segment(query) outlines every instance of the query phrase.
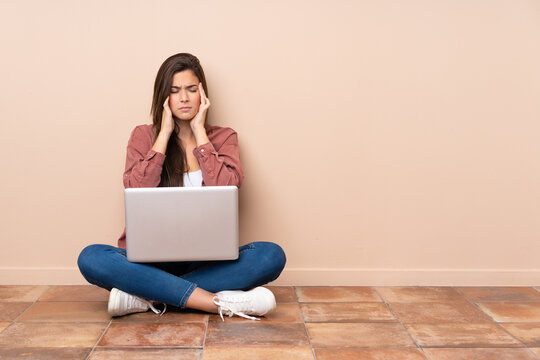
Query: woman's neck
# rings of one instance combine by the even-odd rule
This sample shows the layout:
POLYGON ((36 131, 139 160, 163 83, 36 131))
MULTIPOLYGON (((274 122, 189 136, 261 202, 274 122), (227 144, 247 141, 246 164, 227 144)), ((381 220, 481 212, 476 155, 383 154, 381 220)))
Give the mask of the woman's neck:
POLYGON ((192 143, 190 142, 195 142, 195 137, 192 130, 190 125, 190 121, 177 120, 179 125, 179 131, 178 138, 181 142, 183 144, 192 143))

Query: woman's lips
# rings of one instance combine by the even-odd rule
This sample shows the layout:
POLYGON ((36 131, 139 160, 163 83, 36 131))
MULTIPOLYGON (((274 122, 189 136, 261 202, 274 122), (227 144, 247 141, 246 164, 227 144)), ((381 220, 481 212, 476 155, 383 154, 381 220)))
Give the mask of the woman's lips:
POLYGON ((187 111, 191 109, 191 107, 181 107, 180 110, 183 111, 187 111))

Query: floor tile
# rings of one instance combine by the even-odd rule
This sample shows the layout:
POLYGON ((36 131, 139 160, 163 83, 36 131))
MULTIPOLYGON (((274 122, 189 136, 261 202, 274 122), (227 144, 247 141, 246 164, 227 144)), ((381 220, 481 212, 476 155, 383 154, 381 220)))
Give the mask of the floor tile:
POLYGON ((107 346, 111 347, 128 346, 152 346, 175 347, 202 347, 205 329, 205 325, 200 323, 169 324, 163 323, 158 324, 138 323, 112 323, 97 346, 107 346))
POLYGON ((456 289, 463 293, 465 297, 475 302, 500 301, 498 302, 509 301, 540 301, 540 292, 530 287, 460 287, 456 289))
POLYGON ((402 325, 395 323, 307 323, 306 326, 314 348, 319 348, 360 347, 413 347, 415 345, 407 334, 402 325))
POLYGON ((526 345, 530 347, 540 347, 540 323, 502 323, 504 324, 499 324, 515 337, 522 341, 526 345))
POLYGON ((0 322, 0 332, 12 323, 10 322, 0 322))
POLYGON ((12 321, 16 318, 32 305, 32 302, 0 302, 0 321, 4 322, 8 321, 12 321))
POLYGON ((520 343, 509 335, 496 324, 463 324, 409 324, 405 326, 413 338, 423 347, 523 347, 520 343))
POLYGON ((172 311, 168 310, 162 315, 158 315, 151 311, 149 311, 142 313, 135 313, 123 316, 112 318, 113 323, 140 322, 149 323, 206 323, 210 314, 201 312, 191 311, 172 311))
POLYGON ((285 324, 280 324, 264 323, 259 321, 247 320, 243 323, 209 322, 206 339, 205 347, 240 346, 309 346, 304 325, 299 323, 285 324))
POLYGON ((315 349, 317 360, 355 360, 359 359, 364 360, 425 360, 425 358, 418 349, 315 349))
POLYGON ((38 301, 108 301, 109 295, 109 291, 106 290, 93 285, 76 285, 72 286, 53 286, 42 295, 38 301))
POLYGON ((35 348, 29 347, 27 348, 0 348, 0 359, 24 359, 33 360, 37 359, 42 360, 63 360, 86 359, 91 350, 91 347, 85 348, 74 347, 52 348, 45 347, 43 348, 35 348))
POLYGON ((498 303, 494 302, 480 303, 480 302, 476 304, 488 315, 498 322, 540 322, 540 303, 519 303, 515 302, 507 303, 498 303))
POLYGON ((387 307, 384 303, 373 303, 303 303, 300 305, 304 318, 306 322, 380 322, 397 322, 396 318, 387 307))
POLYGON ((406 303, 421 302, 439 302, 458 301, 462 301, 465 299, 456 290, 450 287, 429 287, 407 286, 405 287, 375 287, 375 289, 379 294, 387 303, 402 302, 406 303))
POLYGON ((149 359, 156 360, 198 360, 201 359, 202 349, 182 349, 178 348, 174 349, 139 348, 127 348, 123 349, 109 348, 101 348, 97 347, 93 353, 89 360, 145 360, 149 359))
POLYGON ((304 287, 295 287, 295 289, 299 302, 381 302, 381 300, 374 290, 370 287, 360 287, 352 286, 348 287, 332 286, 312 286, 304 287))
MULTIPOLYGON (((277 305, 276 309, 270 313, 262 317, 258 317, 261 323, 301 323, 303 322, 298 303, 282 303, 277 305)), ((241 323, 245 323, 246 319, 238 316, 234 316, 230 317, 224 315, 225 322, 241 323)), ((210 315, 210 321, 215 322, 222 322, 221 316, 217 315, 210 315)))
POLYGON ((403 323, 459 323, 463 322, 468 323, 473 323, 492 322, 491 318, 487 316, 473 305, 467 302, 449 302, 447 303, 391 303, 390 307, 403 323))
POLYGON ((24 302, 33 302, 37 300, 50 286, 28 285, 0 285, 0 301, 5 302, 5 301, 24 302))
POLYGON ((254 359, 261 360, 273 360, 277 359, 284 360, 314 360, 313 352, 310 347, 283 347, 263 347, 259 348, 255 347, 245 347, 241 348, 235 347, 227 347, 223 348, 219 347, 204 348, 203 360, 250 360, 254 359))
POLYGON ((267 286, 268 289, 272 291, 276 299, 277 304, 278 303, 293 303, 297 302, 296 296, 294 292, 294 290, 292 286, 267 286))
POLYGON ((21 316, 17 320, 17 322, 103 322, 107 323, 111 320, 111 316, 107 313, 107 303, 103 302, 37 302, 21 316))
POLYGON ((448 349, 435 349, 425 348, 423 350, 430 360, 494 360, 535 360, 538 358, 525 348, 490 348, 448 349))
POLYGON ((0 333, 0 347, 92 347, 101 335, 107 325, 103 323, 14 323, 0 333))

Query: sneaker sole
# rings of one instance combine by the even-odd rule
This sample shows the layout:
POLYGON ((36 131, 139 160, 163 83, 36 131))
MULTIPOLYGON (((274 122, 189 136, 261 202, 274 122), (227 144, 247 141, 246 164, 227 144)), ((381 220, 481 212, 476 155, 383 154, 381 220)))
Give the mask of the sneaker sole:
POLYGON ((108 313, 112 316, 116 316, 115 312, 113 311, 118 307, 117 305, 118 293, 118 289, 114 288, 110 291, 109 301, 108 304, 108 313))

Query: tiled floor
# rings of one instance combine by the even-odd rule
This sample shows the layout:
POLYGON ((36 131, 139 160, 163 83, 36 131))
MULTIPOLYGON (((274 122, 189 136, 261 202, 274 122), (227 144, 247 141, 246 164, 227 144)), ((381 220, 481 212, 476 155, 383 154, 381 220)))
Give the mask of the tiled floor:
POLYGON ((349 359, 406 360, 428 359, 435 360, 540 359, 540 287, 268 287, 275 293, 278 304, 277 310, 260 321, 247 320, 239 317, 226 318, 224 323, 218 316, 194 311, 169 311, 161 317, 150 312, 111 319, 106 311, 108 292, 93 286, 0 286, 0 359, 186 359, 223 360, 262 359, 283 360, 290 359, 345 360, 349 359))

